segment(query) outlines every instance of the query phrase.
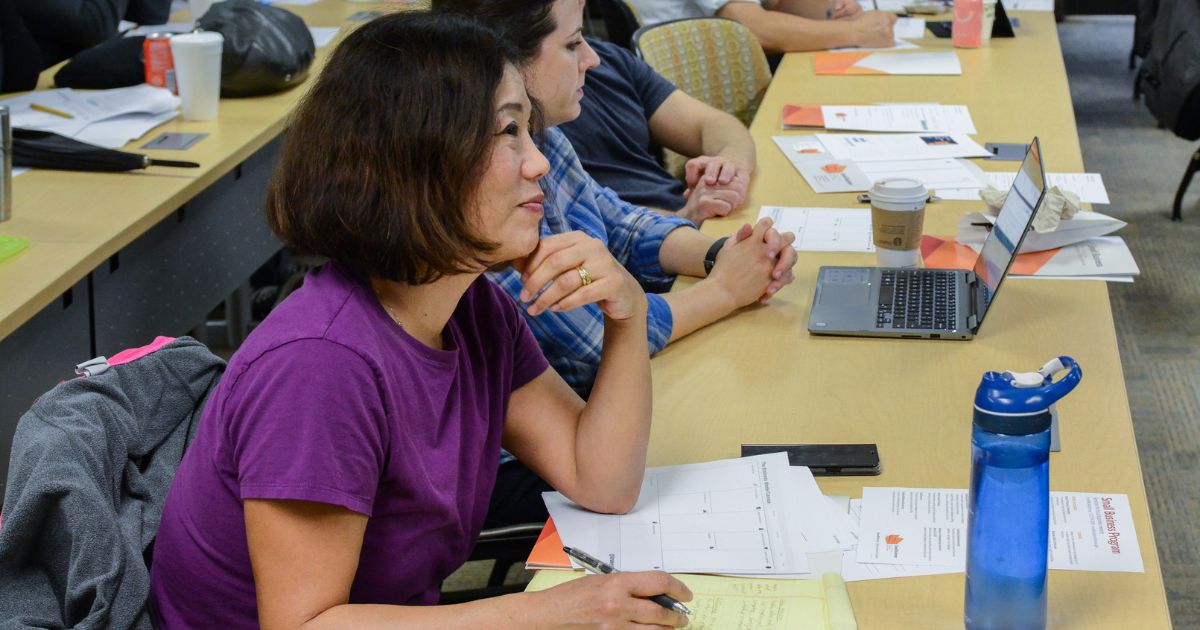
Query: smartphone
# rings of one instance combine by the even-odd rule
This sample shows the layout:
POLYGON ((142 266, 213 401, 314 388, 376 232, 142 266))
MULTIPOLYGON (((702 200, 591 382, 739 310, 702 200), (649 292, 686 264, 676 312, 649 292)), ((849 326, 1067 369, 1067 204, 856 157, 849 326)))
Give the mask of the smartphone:
POLYGON ((809 466, 814 476, 872 475, 879 475, 881 471, 881 464, 876 444, 742 444, 740 456, 744 457, 779 452, 784 452, 788 454, 790 466, 809 466))
POLYGON ((929 31, 937 38, 950 38, 952 35, 952 23, 949 21, 927 21, 926 26, 929 31))

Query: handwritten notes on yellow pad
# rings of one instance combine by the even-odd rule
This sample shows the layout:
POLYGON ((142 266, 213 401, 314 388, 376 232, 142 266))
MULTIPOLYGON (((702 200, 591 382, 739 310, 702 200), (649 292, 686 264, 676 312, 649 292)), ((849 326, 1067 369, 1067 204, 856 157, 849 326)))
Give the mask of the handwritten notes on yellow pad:
MULTIPOLYGON (((799 628, 811 629, 856 630, 857 626, 845 584, 839 574, 827 573, 820 579, 797 580, 777 579, 757 579, 700 575, 675 575, 693 591, 696 599, 686 604, 692 611, 690 628, 697 630, 787 630, 799 628)), ((544 590, 585 575, 580 571, 539 571, 528 587, 529 591, 544 590)))

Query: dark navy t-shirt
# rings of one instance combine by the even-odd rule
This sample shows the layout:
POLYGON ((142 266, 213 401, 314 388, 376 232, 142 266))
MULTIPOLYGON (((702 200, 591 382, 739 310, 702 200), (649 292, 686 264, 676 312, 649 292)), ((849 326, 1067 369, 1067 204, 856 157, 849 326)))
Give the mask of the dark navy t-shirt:
POLYGON ((601 184, 612 189, 624 200, 633 204, 676 211, 686 203, 682 197, 685 185, 662 168, 656 159, 657 149, 652 143, 648 120, 676 87, 627 50, 611 43, 588 39, 602 63, 587 73, 580 117, 559 127, 569 139, 586 171, 601 184))

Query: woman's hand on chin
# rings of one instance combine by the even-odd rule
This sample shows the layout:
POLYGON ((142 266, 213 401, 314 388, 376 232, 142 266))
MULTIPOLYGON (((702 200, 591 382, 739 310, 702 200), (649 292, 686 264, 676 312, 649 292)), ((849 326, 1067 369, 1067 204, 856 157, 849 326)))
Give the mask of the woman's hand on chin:
POLYGON ((610 320, 621 321, 645 316, 648 301, 641 287, 622 265, 615 260, 602 242, 580 231, 545 236, 529 256, 514 263, 525 285, 519 298, 523 304, 532 301, 526 308, 529 315, 536 316, 547 310, 564 311, 595 302, 610 320))

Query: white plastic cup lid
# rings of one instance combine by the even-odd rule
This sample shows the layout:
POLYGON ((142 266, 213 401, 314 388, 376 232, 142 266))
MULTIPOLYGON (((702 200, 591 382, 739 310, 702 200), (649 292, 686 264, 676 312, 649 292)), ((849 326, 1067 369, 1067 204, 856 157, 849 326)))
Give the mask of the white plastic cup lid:
POLYGON ((224 40, 223 36, 219 33, 214 31, 195 31, 197 32, 185 33, 172 36, 170 40, 172 48, 178 47, 195 48, 209 48, 215 44, 218 51, 224 40))
POLYGON ((903 204, 924 201, 928 198, 928 191, 921 182, 910 178, 888 178, 876 182, 869 191, 871 199, 879 202, 903 204))

